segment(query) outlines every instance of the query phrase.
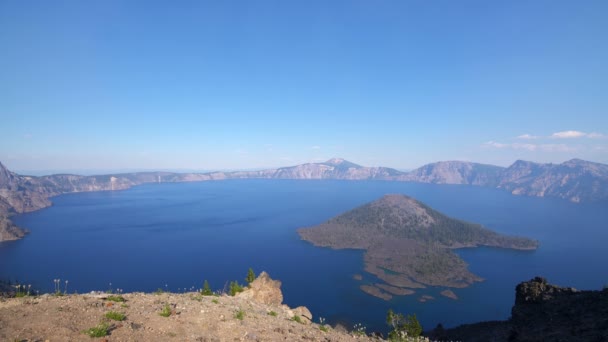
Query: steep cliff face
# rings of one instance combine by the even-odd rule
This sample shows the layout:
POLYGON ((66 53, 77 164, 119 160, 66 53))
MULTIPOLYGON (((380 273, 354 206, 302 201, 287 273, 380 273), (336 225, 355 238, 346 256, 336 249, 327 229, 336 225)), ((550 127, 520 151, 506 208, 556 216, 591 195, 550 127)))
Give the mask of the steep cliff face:
POLYGON ((28 233, 27 230, 22 229, 16 226, 6 217, 0 216, 0 241, 8 241, 15 240, 19 239, 23 237, 28 233))
POLYGON ((447 161, 428 164, 415 170, 400 178, 402 180, 426 183, 445 184, 462 184, 486 186, 496 186, 499 182, 502 173, 504 168, 496 166, 467 162, 455 161, 447 161))
POLYGON ((15 174, 11 172, 0 162, 0 189, 15 189, 16 185, 16 180, 17 176, 15 174))
POLYGON ((574 159, 558 165, 550 164, 539 164, 528 162, 518 161, 504 171, 498 187, 509 191, 513 194, 542 197, 555 197, 565 199, 574 202, 583 202, 604 201, 608 199, 608 165, 574 159))
POLYGON ((516 297, 511 318, 506 321, 485 322, 466 325, 447 330, 436 329, 431 333, 431 337, 442 340, 488 341, 608 341, 608 288, 601 291, 579 291, 573 288, 561 287, 549 284, 544 278, 537 277, 529 281, 520 283, 516 288, 516 297))
POLYGON ((269 178, 288 179, 330 179, 353 180, 388 180, 392 177, 402 175, 403 173, 394 169, 383 167, 366 167, 358 165, 340 158, 334 158, 322 163, 311 163, 299 165, 291 167, 280 168, 273 174, 269 178))

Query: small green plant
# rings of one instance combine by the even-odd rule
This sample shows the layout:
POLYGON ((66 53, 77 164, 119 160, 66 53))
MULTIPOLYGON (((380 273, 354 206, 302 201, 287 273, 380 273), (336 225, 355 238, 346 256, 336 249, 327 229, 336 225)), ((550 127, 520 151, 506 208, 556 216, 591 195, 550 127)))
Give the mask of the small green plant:
POLYGON ((16 288, 15 297, 19 298, 31 296, 31 285, 29 285, 27 286, 18 284, 13 286, 16 288))
POLYGON ((394 313, 391 308, 388 310, 386 320, 388 325, 394 329, 388 334, 389 341, 404 341, 408 338, 414 338, 420 336, 423 330, 422 327, 417 319, 416 315, 407 315, 407 317, 400 313, 394 313))
POLYGON ((277 313, 275 311, 271 311, 267 313, 269 314, 268 315, 275 317, 277 316, 277 313))
POLYGON ((159 314, 160 316, 165 317, 169 317, 172 313, 172 311, 169 305, 167 304, 165 304, 165 305, 159 314))
POLYGON ((245 279, 247 283, 247 284, 251 284, 256 278, 256 276, 252 268, 249 268, 248 273, 245 279))
POLYGON ((211 289, 209 284, 207 280, 205 280, 203 286, 202 290, 199 292, 204 296, 209 296, 213 295, 213 291, 211 289))
POLYGON ((245 313, 242 309, 239 309, 235 314, 235 318, 241 320, 243 320, 244 319, 245 313))
POLYGON ((165 292, 162 288, 158 288, 154 293, 155 295, 159 295, 164 293, 165 292))
POLYGON ((211 300, 213 301, 212 302, 215 304, 219 304, 219 300, 215 298, 211 300))
POLYGON ((121 308, 128 308, 129 306, 127 304, 123 303, 119 306, 121 306, 121 308))
POLYGON ((125 314, 118 312, 114 311, 110 311, 105 314, 105 317, 112 320, 118 321, 122 321, 126 319, 126 318, 125 314))
POLYGON ((291 320, 301 324, 303 324, 303 322, 300 316, 296 315, 294 315, 291 320))
POLYGON ((361 324, 362 323, 358 323, 353 326, 353 330, 352 333, 357 336, 363 336, 367 335, 366 331, 366 327, 361 324))
POLYGON ((329 329, 328 328, 325 324, 325 318, 321 317, 319 317, 319 329, 324 332, 328 332, 329 329))
POLYGON ((231 296, 234 296, 238 293, 243 291, 244 289, 242 285, 240 285, 237 281, 233 281, 230 283, 229 292, 231 296))
POLYGON ((94 327, 88 329, 83 332, 84 333, 92 338, 99 337, 103 337, 108 335, 109 326, 108 323, 103 322, 98 325, 94 327))
POLYGON ((54 295, 56 296, 60 296, 67 295, 67 290, 69 281, 67 280, 66 279, 64 284, 65 284, 63 292, 61 290, 61 279, 55 279, 53 280, 54 284, 54 295))
POLYGON ((106 300, 114 302, 125 302, 126 300, 120 295, 111 295, 107 297, 106 300))

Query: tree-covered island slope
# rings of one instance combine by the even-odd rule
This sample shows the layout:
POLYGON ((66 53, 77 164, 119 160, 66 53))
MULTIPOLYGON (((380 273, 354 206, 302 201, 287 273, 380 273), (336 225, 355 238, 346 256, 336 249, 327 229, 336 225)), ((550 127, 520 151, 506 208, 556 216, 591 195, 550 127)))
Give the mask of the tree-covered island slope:
MULTIPOLYGON (((391 194, 342 214, 314 227, 300 228, 298 232, 302 239, 308 241, 317 246, 339 249, 364 249, 365 270, 388 284, 362 285, 361 289, 368 293, 384 299, 391 299, 389 293, 399 295, 400 289, 407 288, 411 289, 434 286, 461 288, 482 280, 468 270, 467 265, 452 249, 459 248, 484 246, 525 250, 535 250, 539 242, 525 238, 501 235, 479 225, 451 218, 408 196, 391 194)), ((408 290, 407 294, 414 293, 408 290)))

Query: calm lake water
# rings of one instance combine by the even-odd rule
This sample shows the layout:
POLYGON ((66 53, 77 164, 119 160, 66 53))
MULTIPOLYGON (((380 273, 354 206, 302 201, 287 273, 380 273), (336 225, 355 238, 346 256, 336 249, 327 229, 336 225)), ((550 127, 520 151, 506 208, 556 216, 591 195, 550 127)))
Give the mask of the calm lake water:
POLYGON ((0 244, 0 278, 25 282, 45 291, 53 291, 53 279, 69 280, 68 291, 87 292, 93 290, 153 291, 159 288, 182 292, 184 288, 200 288, 206 278, 215 290, 223 288, 229 280, 243 281, 250 266, 257 272, 264 270, 283 283, 284 302, 292 307, 306 305, 317 319, 322 316, 330 323, 340 322, 349 327, 360 322, 370 331, 387 329, 384 323, 386 311, 390 308, 403 313, 416 313, 425 328, 431 328, 440 322, 447 326, 486 320, 509 318, 517 283, 541 274, 555 284, 583 289, 598 289, 608 283, 608 208, 607 204, 579 205, 560 200, 520 197, 498 190, 478 187, 385 182, 258 180, 231 180, 227 181, 143 185, 124 191, 70 194, 54 198, 52 207, 13 218, 15 223, 32 231, 24 240, 0 244), (540 241, 541 247, 532 253, 488 248, 465 249, 457 251, 469 264, 471 270, 486 281, 464 289, 453 290, 461 298, 456 301, 439 296, 440 288, 427 288, 412 296, 396 297, 388 303, 358 290, 360 284, 377 280, 363 271, 363 252, 354 250, 333 250, 315 247, 299 239, 296 228, 315 225, 345 211, 380 197, 387 193, 402 193, 416 198, 452 217, 479 223, 499 232, 530 237, 540 241), (421 294, 431 294, 436 300, 424 303, 416 301, 421 294), (363 281, 356 281, 352 277, 356 272, 364 275, 363 281))

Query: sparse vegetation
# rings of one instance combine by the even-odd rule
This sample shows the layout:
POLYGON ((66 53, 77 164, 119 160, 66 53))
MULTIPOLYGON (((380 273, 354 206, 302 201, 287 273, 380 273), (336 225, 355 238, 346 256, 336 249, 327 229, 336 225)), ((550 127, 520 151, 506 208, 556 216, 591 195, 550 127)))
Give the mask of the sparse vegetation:
POLYGON ((54 295, 57 296, 62 296, 67 294, 67 288, 68 282, 66 279, 65 284, 64 290, 62 293, 61 288, 61 279, 54 279, 54 295))
POLYGON ((400 313, 394 313, 392 309, 389 309, 386 320, 388 325, 392 327, 393 330, 389 332, 388 337, 390 341, 408 341, 408 338, 414 338, 420 336, 423 330, 422 327, 417 319, 416 315, 407 315, 407 317, 400 313))
POLYGON ((212 302, 215 304, 219 304, 219 300, 215 298, 211 300, 213 301, 212 302))
POLYGON ((353 326, 353 328, 352 333, 357 336, 364 336, 367 334, 366 331, 366 327, 361 324, 362 323, 358 323, 353 326))
POLYGON ((24 297, 30 296, 31 294, 31 285, 28 285, 27 287, 24 285, 16 284, 15 287, 16 288, 15 297, 19 298, 24 297))
POLYGON ((272 311, 268 312, 268 315, 275 317, 278 315, 275 311, 272 311))
POLYGON ((291 320, 301 324, 303 324, 303 322, 300 316, 296 315, 294 315, 291 320))
POLYGON ((252 268, 249 268, 247 276, 245 279, 248 284, 251 284, 256 278, 256 276, 252 268))
POLYGON ((162 288, 158 288, 154 293, 155 295, 159 295, 164 293, 165 292, 162 288))
POLYGON ((319 317, 319 329, 324 332, 328 332, 329 329, 328 328, 325 324, 325 318, 321 317, 319 317))
POLYGON ((202 290, 199 292, 204 296, 209 296, 213 295, 213 291, 211 289, 209 284, 207 280, 205 280, 203 286, 202 290))
POLYGON ((231 296, 235 296, 238 293, 243 291, 244 289, 242 285, 241 285, 236 281, 232 281, 231 283, 230 281, 229 292, 231 296))
POLYGON ((126 315, 122 313, 114 311, 110 311, 105 314, 105 317, 112 320, 118 321, 122 321, 126 319, 126 315))
POLYGON ((235 318, 241 320, 243 320, 244 319, 245 313, 242 309, 239 309, 235 314, 235 318))
POLYGON ((107 297, 106 300, 114 302, 125 302, 126 300, 120 295, 111 295, 107 297))
POLYGON ((84 333, 92 338, 99 337, 103 337, 108 335, 109 329, 109 324, 104 322, 103 322, 98 325, 94 327, 88 329, 83 332, 84 333))
POLYGON ((167 304, 165 304, 165 305, 159 314, 159 315, 163 317, 167 317, 171 316, 172 312, 171 307, 167 304))

